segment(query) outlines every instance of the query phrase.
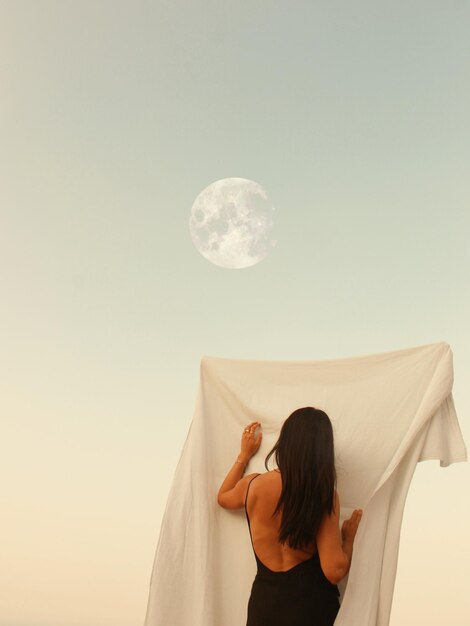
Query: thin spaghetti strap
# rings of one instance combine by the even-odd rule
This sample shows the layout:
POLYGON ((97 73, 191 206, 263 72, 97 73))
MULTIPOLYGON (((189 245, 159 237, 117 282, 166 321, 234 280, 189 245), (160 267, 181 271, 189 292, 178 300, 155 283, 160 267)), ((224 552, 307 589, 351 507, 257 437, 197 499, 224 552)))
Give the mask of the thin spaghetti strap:
POLYGON ((249 488, 251 484, 251 483, 256 477, 260 475, 258 472, 255 476, 253 476, 248 485, 245 500, 245 510, 246 512, 246 507, 248 494, 249 488))

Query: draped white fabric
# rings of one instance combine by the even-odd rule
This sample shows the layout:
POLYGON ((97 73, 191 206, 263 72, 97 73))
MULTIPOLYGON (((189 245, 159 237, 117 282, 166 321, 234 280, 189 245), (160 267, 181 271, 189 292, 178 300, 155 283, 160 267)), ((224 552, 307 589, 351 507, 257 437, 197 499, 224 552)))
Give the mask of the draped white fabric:
MULTIPOLYGON (((353 558, 348 576, 339 583, 341 606, 334 626, 388 626, 396 572, 401 523, 407 492, 417 461, 439 459, 441 467, 467 460, 467 453, 458 422, 451 393, 453 380, 452 351, 447 343, 441 342, 396 351, 331 360, 288 361, 231 359, 205 356, 201 359, 199 387, 193 419, 175 472, 162 522, 151 578, 145 626, 245 626, 248 600, 256 568, 244 510, 223 510, 217 503, 217 492, 239 451, 242 430, 248 422, 259 420, 263 435, 261 447, 249 463, 245 474, 266 471, 263 460, 278 438, 283 421, 297 408, 311 406, 325 410, 333 425, 342 522, 356 508, 363 508, 363 515, 355 541, 353 558)), ((273 456, 268 469, 275 467, 273 456)))

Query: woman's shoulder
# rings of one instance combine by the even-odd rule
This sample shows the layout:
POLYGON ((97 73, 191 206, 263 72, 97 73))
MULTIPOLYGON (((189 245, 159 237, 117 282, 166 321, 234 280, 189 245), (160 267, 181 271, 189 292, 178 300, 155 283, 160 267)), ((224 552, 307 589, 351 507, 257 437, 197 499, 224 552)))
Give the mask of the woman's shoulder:
POLYGON ((251 485, 250 490, 253 488, 254 491, 264 492, 272 487, 276 489, 280 483, 280 474, 276 471, 273 470, 260 473, 253 473, 249 481, 251 485))
POLYGON ((275 470, 270 470, 272 471, 268 471, 260 473, 256 472, 257 473, 253 473, 254 476, 266 479, 274 477, 280 477, 280 473, 275 470))
POLYGON ((261 473, 255 474, 253 478, 249 482, 249 489, 250 495, 248 501, 249 513, 253 513, 254 517, 265 519, 271 515, 273 507, 275 507, 281 493, 282 485, 279 472, 274 471, 269 471, 261 473))
POLYGON ((272 471, 260 472, 254 472, 244 476, 243 478, 249 483, 253 483, 253 488, 257 484, 263 484, 280 478, 280 474, 273 470, 272 471))

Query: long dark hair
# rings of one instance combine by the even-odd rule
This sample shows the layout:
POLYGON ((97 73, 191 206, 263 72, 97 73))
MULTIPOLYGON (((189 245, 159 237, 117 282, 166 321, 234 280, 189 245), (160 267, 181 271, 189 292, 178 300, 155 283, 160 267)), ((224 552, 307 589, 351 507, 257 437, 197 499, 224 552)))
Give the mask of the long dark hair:
POLYGON ((329 417, 324 411, 311 407, 304 407, 294 411, 283 423, 278 440, 265 459, 265 467, 269 471, 267 463, 273 453, 282 476, 282 491, 272 518, 283 508, 278 538, 280 543, 287 543, 292 549, 302 549, 308 544, 314 541, 325 512, 331 514, 334 508, 334 494, 337 478, 334 460, 334 445, 332 424, 329 417))

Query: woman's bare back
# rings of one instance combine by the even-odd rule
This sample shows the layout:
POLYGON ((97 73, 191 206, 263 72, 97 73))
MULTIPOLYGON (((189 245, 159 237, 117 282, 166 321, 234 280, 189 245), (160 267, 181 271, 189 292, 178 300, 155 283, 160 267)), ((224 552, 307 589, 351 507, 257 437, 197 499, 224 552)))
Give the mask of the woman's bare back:
POLYGON ((273 571, 286 571, 313 556, 317 550, 315 540, 304 549, 292 549, 286 544, 282 545, 278 541, 278 535, 281 519, 281 511, 275 517, 271 517, 280 496, 282 487, 282 479, 278 470, 272 470, 258 476, 250 482, 246 507, 250 523, 251 534, 254 550, 260 561, 269 569, 273 571))

